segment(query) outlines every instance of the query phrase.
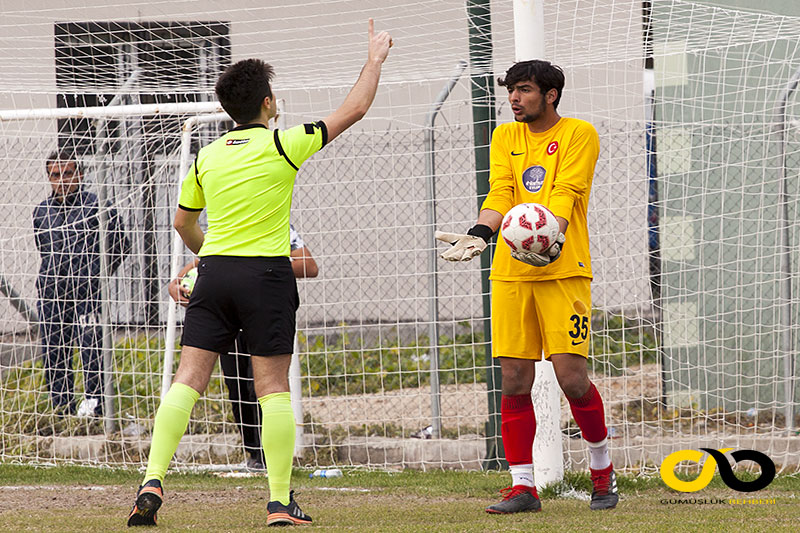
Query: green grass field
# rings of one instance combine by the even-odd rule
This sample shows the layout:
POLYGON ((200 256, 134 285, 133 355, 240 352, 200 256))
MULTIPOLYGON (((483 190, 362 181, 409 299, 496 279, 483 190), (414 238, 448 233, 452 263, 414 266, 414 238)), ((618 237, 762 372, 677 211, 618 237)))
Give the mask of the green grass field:
MULTIPOLYGON (((765 490, 750 494, 735 493, 716 478, 706 489, 694 494, 683 494, 668 490, 658 478, 619 477, 622 500, 615 511, 591 512, 585 499, 590 486, 587 475, 570 473, 564 483, 544 491, 542 513, 505 516, 487 515, 482 509, 498 499, 498 490, 508 484, 508 474, 495 472, 380 472, 346 471, 344 478, 308 479, 308 471, 297 470, 293 482, 302 508, 314 518, 313 528, 329 531, 554 531, 661 531, 666 532, 797 531, 800 520, 800 477, 780 476, 765 490), (723 499, 727 503, 664 503, 675 499, 723 499), (727 504, 730 498, 759 498, 768 504, 727 504)), ((0 465, 0 531, 79 531, 85 533, 125 530, 125 522, 141 473, 131 471, 76 467, 38 468, 15 465, 0 465)), ((255 531, 264 529, 267 479, 262 476, 243 478, 224 478, 209 474, 170 474, 165 481, 165 503, 159 514, 159 531, 255 531)))

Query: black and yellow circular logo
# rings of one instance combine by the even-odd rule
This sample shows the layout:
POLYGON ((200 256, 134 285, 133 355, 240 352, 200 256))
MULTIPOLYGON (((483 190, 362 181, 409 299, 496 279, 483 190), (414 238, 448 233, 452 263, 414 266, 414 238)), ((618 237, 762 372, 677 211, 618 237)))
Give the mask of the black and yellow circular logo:
POLYGON ((739 492, 752 492, 763 489, 771 483, 775 476, 776 470, 774 463, 766 454, 753 450, 739 450, 729 454, 737 463, 743 461, 753 461, 761 467, 761 474, 756 480, 745 482, 737 478, 724 454, 733 448, 725 448, 717 450, 704 447, 698 450, 679 450, 667 456, 661 464, 660 473, 662 479, 670 488, 682 492, 696 492, 706 487, 712 480, 715 470, 719 466, 720 477, 727 486, 739 492), (703 464, 700 474, 693 481, 684 481, 677 478, 674 471, 675 467, 683 461, 691 461, 699 464, 707 452, 708 456, 703 464))

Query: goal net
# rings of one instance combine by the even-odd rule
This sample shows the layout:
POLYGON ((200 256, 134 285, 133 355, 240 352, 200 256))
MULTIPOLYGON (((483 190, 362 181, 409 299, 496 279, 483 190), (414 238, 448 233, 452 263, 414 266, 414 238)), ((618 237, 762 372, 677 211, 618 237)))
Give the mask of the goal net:
MULTIPOLYGON (((477 216, 482 139, 474 109, 488 105, 497 124, 513 120, 503 89, 493 83, 515 60, 512 2, 493 1, 487 14, 463 0, 285 2, 270 8, 233 0, 222 11, 212 2, 159 2, 139 5, 82 0, 67 8, 46 0, 47 10, 11 10, 0 23, 0 203, 0 461, 141 466, 146 460, 155 413, 184 314, 171 306, 166 287, 176 268, 192 259, 187 249, 173 247, 172 222, 185 160, 232 125, 224 120, 197 119, 218 111, 212 87, 222 69, 241 58, 260 57, 276 67, 274 88, 286 127, 322 119, 342 102, 365 60, 367 17, 395 38, 376 99, 367 117, 308 161, 297 175, 291 220, 321 270, 318 277, 299 280, 298 340, 301 465, 481 469, 503 459, 499 438, 499 380, 488 354, 486 269, 477 261, 457 265, 438 260, 432 230, 465 231, 477 216), (99 206, 90 216, 52 224, 66 209, 53 203, 45 162, 56 149, 73 155, 82 176, 81 191, 92 194, 99 206), (93 267, 98 301, 89 314, 37 287, 49 260, 58 263, 74 288, 89 282, 81 269, 93 267), (87 387, 101 391, 102 416, 85 418, 68 413, 87 397, 87 387), (59 254, 43 248, 42 235, 60 239, 59 254)), ((791 447, 800 393, 795 385, 798 311, 798 122, 796 57, 800 19, 736 11, 673 0, 644 2, 629 0, 572 0, 545 4, 546 58, 563 67, 568 78, 559 112, 590 121, 600 133, 601 149, 590 200, 593 282, 590 372, 606 403, 613 461, 618 470, 653 472, 672 451, 703 446, 758 449, 792 472, 799 466, 791 447)), ((246 460, 240 429, 222 372, 218 370, 196 406, 173 466, 230 469, 246 460)), ((564 402, 560 422, 566 467, 586 469, 589 455, 564 402)))

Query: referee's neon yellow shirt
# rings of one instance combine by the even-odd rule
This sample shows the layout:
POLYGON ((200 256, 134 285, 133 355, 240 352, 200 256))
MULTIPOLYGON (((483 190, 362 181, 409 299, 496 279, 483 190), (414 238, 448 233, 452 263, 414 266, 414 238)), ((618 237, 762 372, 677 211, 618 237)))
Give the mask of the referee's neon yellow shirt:
POLYGON ((271 130, 260 124, 249 124, 236 127, 212 143, 202 148, 182 184, 178 207, 190 211, 207 210, 208 229, 198 255, 202 257, 211 255, 257 257, 290 256, 290 237, 289 224, 291 200, 296 174, 301 164, 324 146, 327 140, 327 130, 323 121, 312 124, 303 124, 284 131, 271 130))

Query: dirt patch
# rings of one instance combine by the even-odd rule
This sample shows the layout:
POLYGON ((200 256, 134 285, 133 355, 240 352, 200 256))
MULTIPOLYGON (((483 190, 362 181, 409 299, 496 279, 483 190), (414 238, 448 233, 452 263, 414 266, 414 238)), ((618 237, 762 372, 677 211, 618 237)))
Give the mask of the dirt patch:
MULTIPOLYGON (((91 500, 93 507, 116 507, 123 509, 122 513, 128 512, 134 500, 136 487, 100 486, 20 485, 0 487, 0 514, 5 510, 44 509, 74 509, 76 502, 91 500)), ((259 491, 251 487, 230 487, 223 491, 185 490, 170 493, 168 497, 170 502, 186 504, 212 501, 216 504, 250 502, 259 499, 259 491)), ((266 501, 267 493, 265 489, 260 496, 266 501)))
MULTIPOLYGON (((343 396, 317 397, 303 400, 303 413, 310 413, 313 422, 327 427, 338 426, 347 427, 391 423, 414 432, 431 424, 432 399, 429 387, 390 391, 383 393, 343 396)), ((440 398, 442 422, 444 427, 459 428, 474 428, 473 432, 481 431, 488 415, 486 384, 470 384, 468 385, 442 385, 440 398)))
POLYGON ((23 485, 0 487, 0 510, 41 509, 61 509, 74 508, 76 501, 84 501, 91 499, 92 505, 103 506, 121 506, 132 500, 132 493, 135 488, 124 489, 113 486, 84 486, 80 487, 68 486, 38 486, 23 485))
POLYGON ((657 399, 661 392, 661 367, 657 364, 650 364, 637 367, 627 368, 622 376, 617 377, 593 376, 592 379, 603 396, 605 401, 610 403, 619 402, 623 403, 636 399, 657 399))
MULTIPOLYGON (((431 424, 432 401, 430 388, 415 388, 372 394, 303 398, 303 412, 310 414, 313 422, 327 427, 340 426, 348 427, 390 423, 415 431, 431 424)), ((482 384, 442 385, 440 399, 442 423, 443 428, 459 428, 463 431, 482 433, 488 417, 487 385, 482 384)), ((591 376, 601 394, 609 412, 614 406, 640 399, 657 399, 660 394, 660 367, 655 363, 625 370, 624 375, 616 377, 591 376)), ((566 400, 562 394, 562 423, 566 423, 571 416, 566 400)))

